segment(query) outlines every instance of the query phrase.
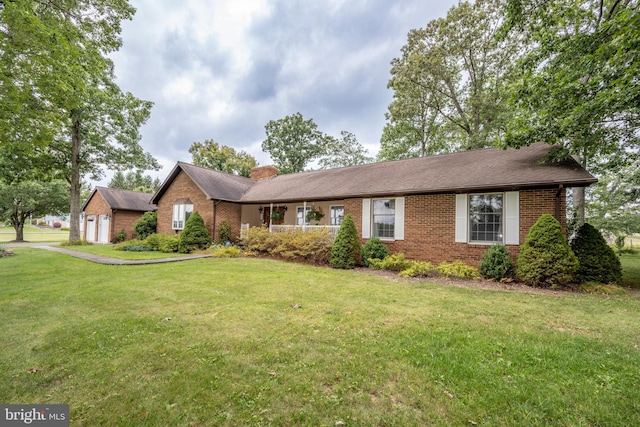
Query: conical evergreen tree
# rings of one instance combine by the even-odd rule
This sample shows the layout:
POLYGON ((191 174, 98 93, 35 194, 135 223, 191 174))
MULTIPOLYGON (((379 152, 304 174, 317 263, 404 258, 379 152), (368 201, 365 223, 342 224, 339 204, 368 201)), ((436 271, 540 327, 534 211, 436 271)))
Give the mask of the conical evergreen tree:
POLYGON ((188 219, 180 236, 179 247, 179 253, 189 253, 197 249, 203 250, 208 248, 211 244, 212 240, 200 214, 196 211, 191 214, 188 219))
POLYGON ((361 243, 354 222, 349 214, 344 218, 331 251, 330 265, 334 268, 347 269, 351 269, 359 264, 361 255, 361 243))
POLYGON ((585 223, 579 228, 575 238, 571 243, 571 247, 578 259, 579 263, 578 268, 575 274, 575 279, 580 282, 585 282, 592 281, 602 283, 614 283, 619 281, 622 276, 622 270, 620 260, 611 247, 606 242, 599 231, 589 224, 585 223))

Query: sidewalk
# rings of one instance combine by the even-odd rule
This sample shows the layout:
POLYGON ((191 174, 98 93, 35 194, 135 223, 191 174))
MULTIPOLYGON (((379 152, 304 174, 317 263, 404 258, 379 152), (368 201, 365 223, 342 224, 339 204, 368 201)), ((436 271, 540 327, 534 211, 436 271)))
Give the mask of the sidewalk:
POLYGON ((213 257, 211 254, 188 255, 177 257, 142 260, 129 260, 114 258, 88 253, 76 251, 55 246, 50 246, 59 244, 58 242, 54 243, 40 243, 36 242, 26 243, 5 244, 4 247, 28 247, 46 250, 61 253, 92 262, 105 265, 141 265, 174 262, 196 259, 213 257))

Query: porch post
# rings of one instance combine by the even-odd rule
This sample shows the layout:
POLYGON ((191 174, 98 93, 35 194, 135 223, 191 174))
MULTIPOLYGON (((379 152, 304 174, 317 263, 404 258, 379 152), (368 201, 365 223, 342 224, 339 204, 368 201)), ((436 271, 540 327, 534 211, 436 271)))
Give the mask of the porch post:
POLYGON ((271 234, 272 230, 272 221, 271 217, 273 212, 273 203, 270 203, 269 223, 269 231, 271 234))
POLYGON ((303 209, 302 226, 303 230, 307 231, 306 230, 306 208, 307 204, 306 199, 303 204, 303 209))

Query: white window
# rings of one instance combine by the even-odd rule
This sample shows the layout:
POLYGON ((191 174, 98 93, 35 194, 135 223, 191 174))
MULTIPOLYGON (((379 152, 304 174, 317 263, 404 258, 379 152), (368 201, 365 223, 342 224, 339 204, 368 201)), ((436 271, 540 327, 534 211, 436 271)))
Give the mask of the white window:
POLYGON ((307 213, 311 210, 311 207, 309 206, 306 207, 306 211, 304 206, 299 206, 297 207, 296 216, 296 225, 310 225, 310 221, 307 221, 306 218, 307 213))
POLYGON ((344 206, 342 205, 336 206, 338 205, 334 206, 330 206, 330 225, 341 225, 342 222, 344 218, 344 206))
POLYGON ((193 211, 193 204, 184 202, 178 202, 173 205, 172 224, 172 228, 175 230, 182 230, 186 222, 193 211))
POLYGON ((404 240, 404 197, 397 198, 373 199, 363 199, 362 226, 362 238, 377 237, 381 239, 394 240, 404 240))
POLYGON ((511 244, 519 244, 519 192, 506 192, 505 193, 467 194, 456 195, 455 241, 460 242, 486 244, 500 243, 511 244))

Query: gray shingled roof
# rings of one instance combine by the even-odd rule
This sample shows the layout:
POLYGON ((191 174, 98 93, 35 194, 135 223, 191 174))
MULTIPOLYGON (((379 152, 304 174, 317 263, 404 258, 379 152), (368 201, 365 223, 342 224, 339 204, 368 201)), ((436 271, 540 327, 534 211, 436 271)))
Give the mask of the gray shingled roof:
POLYGON ((156 202, 182 169, 210 199, 251 203, 285 202, 339 199, 354 197, 366 197, 453 192, 499 191, 546 187, 577 187, 586 186, 597 181, 593 176, 572 160, 559 163, 540 163, 541 159, 547 155, 551 147, 543 142, 519 149, 508 149, 490 148, 463 152, 324 170, 282 175, 256 182, 249 179, 178 162, 152 200, 156 202))
POLYGON ((556 187, 561 184, 567 187, 585 186, 597 181, 594 177, 572 160, 559 163, 540 163, 540 159, 547 155, 551 147, 543 142, 519 149, 507 149, 491 148, 433 156, 377 163, 341 168, 283 175, 264 181, 256 182, 240 200, 244 202, 267 202, 336 199, 352 197, 368 197, 386 195, 401 195, 452 192, 465 192, 520 189, 536 187, 556 187))
POLYGON ((88 198, 83 206, 82 210, 84 210, 88 202, 92 198, 96 191, 101 195, 111 209, 138 211, 144 212, 156 210, 156 205, 151 203, 150 202, 152 196, 151 194, 127 190, 102 187, 96 187, 88 198))

